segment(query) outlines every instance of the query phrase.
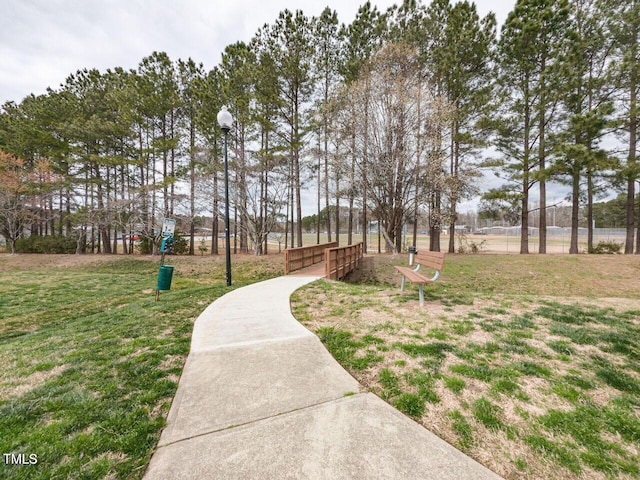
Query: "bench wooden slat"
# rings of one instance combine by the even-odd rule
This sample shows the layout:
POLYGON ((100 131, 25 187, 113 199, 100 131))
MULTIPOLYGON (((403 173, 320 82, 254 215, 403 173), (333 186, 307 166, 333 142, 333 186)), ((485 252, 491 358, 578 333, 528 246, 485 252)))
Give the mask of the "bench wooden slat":
POLYGON ((414 257, 414 263, 419 264, 432 268, 436 270, 442 270, 443 266, 444 266, 445 254, 444 252, 422 251, 416 253, 414 257))
POLYGON ((396 266, 395 268, 403 275, 412 283, 418 284, 423 283, 427 283, 431 282, 431 279, 419 273, 408 267, 400 267, 396 266))

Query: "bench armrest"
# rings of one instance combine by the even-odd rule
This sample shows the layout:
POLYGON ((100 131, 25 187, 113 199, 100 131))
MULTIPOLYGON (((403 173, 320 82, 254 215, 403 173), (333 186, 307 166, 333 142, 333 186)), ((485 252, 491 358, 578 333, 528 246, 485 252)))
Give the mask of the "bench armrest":
MULTIPOLYGON (((440 276, 441 270, 435 270, 435 273, 433 277, 428 281, 433 282, 434 282, 438 280, 439 276, 440 276)), ((422 265, 418 263, 416 267, 412 270, 417 273, 421 266, 422 265)))

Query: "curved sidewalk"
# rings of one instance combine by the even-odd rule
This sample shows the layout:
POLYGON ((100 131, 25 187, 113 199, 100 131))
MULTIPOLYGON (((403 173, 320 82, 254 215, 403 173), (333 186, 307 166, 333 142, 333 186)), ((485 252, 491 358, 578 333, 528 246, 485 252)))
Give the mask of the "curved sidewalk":
POLYGON ((195 323, 190 352, 157 449, 144 476, 146 480, 211 479, 301 479, 439 479, 497 479, 501 478, 408 418, 372 394, 361 392, 360 385, 331 356, 316 336, 299 324, 291 315, 289 299, 292 292, 319 277, 286 276, 258 283, 232 291, 214 302, 202 313, 195 323))

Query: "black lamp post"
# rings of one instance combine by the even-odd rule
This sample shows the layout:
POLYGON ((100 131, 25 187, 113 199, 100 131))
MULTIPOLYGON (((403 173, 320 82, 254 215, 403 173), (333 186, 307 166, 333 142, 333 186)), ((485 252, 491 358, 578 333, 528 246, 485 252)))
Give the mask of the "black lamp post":
POLYGON ((217 115, 217 120, 220 127, 223 131, 225 135, 224 148, 224 163, 225 185, 225 220, 226 264, 226 285, 230 287, 232 283, 231 268, 230 239, 229 210, 229 185, 228 162, 228 135, 233 123, 233 117, 228 111, 226 106, 223 106, 219 113, 217 115))

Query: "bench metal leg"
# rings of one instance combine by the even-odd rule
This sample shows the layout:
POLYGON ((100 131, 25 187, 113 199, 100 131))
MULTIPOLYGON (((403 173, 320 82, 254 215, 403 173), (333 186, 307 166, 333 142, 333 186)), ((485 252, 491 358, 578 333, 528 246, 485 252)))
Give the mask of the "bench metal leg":
POLYGON ((406 277, 402 276, 401 283, 401 291, 403 291, 405 286, 405 278, 406 277))
POLYGON ((424 284, 419 284, 419 292, 420 306, 422 307, 424 303, 424 291, 423 293, 424 284))

